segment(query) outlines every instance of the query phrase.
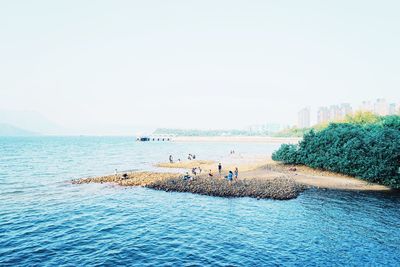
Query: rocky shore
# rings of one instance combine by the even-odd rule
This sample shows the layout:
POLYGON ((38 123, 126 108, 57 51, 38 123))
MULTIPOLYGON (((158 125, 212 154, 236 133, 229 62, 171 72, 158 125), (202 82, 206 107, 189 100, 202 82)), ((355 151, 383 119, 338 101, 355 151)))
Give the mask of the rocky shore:
POLYGON ((204 195, 222 197, 245 197, 278 199, 282 200, 295 198, 305 189, 311 187, 319 189, 347 190, 358 191, 386 191, 391 189, 384 186, 369 183, 359 179, 338 174, 309 168, 304 166, 287 165, 272 161, 270 158, 254 158, 247 156, 243 157, 238 155, 222 160, 223 172, 219 175, 217 167, 218 162, 207 160, 199 160, 183 161, 172 163, 158 163, 155 167, 167 168, 175 172, 133 172, 122 174, 85 178, 73 180, 73 184, 96 183, 114 183, 123 186, 139 186, 169 192, 187 192, 204 195), (204 171, 199 175, 193 175, 192 179, 184 180, 182 172, 186 170, 191 173, 191 168, 200 168, 204 171), (224 178, 229 170, 233 170, 237 166, 239 170, 239 178, 231 182, 224 178), (215 176, 212 177, 207 176, 209 171, 215 176))
POLYGON ((74 184, 101 183, 112 183, 117 184, 123 186, 146 186, 152 183, 162 180, 175 179, 181 176, 181 174, 175 173, 148 172, 131 172, 129 173, 119 174, 115 175, 111 175, 95 177, 82 178, 74 180, 72 180, 73 185, 74 184))
POLYGON ((159 180, 149 184, 146 187, 158 190, 180 192, 189 192, 197 194, 221 197, 250 197, 259 199, 270 198, 270 199, 285 200, 295 198, 304 190, 304 187, 298 184, 292 179, 285 176, 284 176, 269 180, 261 179, 246 179, 229 182, 229 180, 210 177, 199 177, 192 180, 184 180, 180 178, 174 178, 163 180, 159 180))
POLYGON ((217 162, 205 160, 186 161, 171 163, 160 163, 156 165, 158 167, 167 168, 180 173, 162 172, 134 172, 104 176, 83 178, 71 181, 73 184, 96 183, 114 183, 123 186, 140 186, 157 190, 162 190, 168 192, 188 192, 197 194, 221 197, 249 197, 261 199, 267 198, 274 199, 283 200, 295 198, 305 189, 311 187, 319 189, 348 190, 357 191, 387 191, 391 189, 380 185, 372 184, 362 180, 333 173, 313 169, 303 166, 286 165, 264 158, 248 160, 248 158, 238 158, 232 157, 221 162, 224 166, 221 175, 218 175, 217 162), (182 173, 183 169, 189 171, 195 167, 203 169, 202 174, 195 175, 190 179, 185 180, 182 173), (239 169, 239 178, 231 182, 224 178, 229 170, 233 170, 237 166, 239 169), (208 170, 215 175, 212 177, 208 177, 208 170))
POLYGON ((83 178, 71 181, 74 184, 97 183, 114 183, 123 186, 140 186, 157 190, 162 190, 168 192, 188 192, 197 194, 221 197, 250 197, 260 199, 270 198, 271 199, 284 200, 296 198, 305 187, 298 184, 291 178, 287 176, 280 176, 273 179, 240 179, 230 182, 225 179, 221 178, 202 176, 198 176, 188 180, 184 180, 181 174, 176 173, 144 172, 133 172, 131 173, 94 177, 83 178))

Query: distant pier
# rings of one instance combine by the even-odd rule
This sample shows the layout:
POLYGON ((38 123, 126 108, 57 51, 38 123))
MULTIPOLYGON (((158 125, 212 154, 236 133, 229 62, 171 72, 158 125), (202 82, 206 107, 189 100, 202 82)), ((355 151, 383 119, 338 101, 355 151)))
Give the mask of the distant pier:
POLYGON ((160 142, 168 142, 173 140, 173 136, 169 135, 150 135, 148 136, 140 136, 136 138, 136 141, 145 142, 155 141, 160 142))

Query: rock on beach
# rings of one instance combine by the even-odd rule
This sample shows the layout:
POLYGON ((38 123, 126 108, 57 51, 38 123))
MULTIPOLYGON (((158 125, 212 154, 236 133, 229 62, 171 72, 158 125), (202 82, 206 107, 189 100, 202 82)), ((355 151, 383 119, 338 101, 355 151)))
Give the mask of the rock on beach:
POLYGON ((146 172, 132 172, 125 175, 121 174, 77 179, 72 181, 73 184, 98 183, 114 183, 123 186, 141 186, 157 190, 162 190, 168 192, 188 192, 197 194, 221 197, 250 197, 260 199, 270 198, 271 199, 285 200, 295 198, 304 190, 304 187, 298 184, 291 178, 284 175, 271 179, 243 179, 235 180, 231 182, 225 179, 221 178, 201 176, 194 177, 193 179, 185 180, 182 178, 182 174, 176 173, 146 172))

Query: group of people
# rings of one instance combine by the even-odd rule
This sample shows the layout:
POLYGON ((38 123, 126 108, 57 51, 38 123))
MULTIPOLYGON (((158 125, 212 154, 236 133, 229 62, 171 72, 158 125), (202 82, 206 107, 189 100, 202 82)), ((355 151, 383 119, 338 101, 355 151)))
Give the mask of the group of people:
MULTIPOLYGON (((228 180, 231 181, 234 179, 237 180, 239 174, 238 169, 236 166, 235 169, 233 172, 230 170, 228 171, 228 175, 224 177, 228 180)), ((218 167, 219 177, 221 177, 222 173, 222 164, 220 163, 219 162, 218 167)), ((212 171, 210 169, 208 175, 209 177, 213 177, 212 171)))
POLYGON ((202 170, 200 167, 196 167, 192 168, 192 174, 196 176, 197 174, 201 174, 202 170))
MULTIPOLYGON (((230 169, 228 172, 228 175, 224 177, 229 181, 232 181, 234 177, 236 181, 238 178, 238 169, 236 166, 234 171, 233 173, 230 169)), ((221 177, 222 171, 222 166, 220 162, 218 165, 219 176, 220 175, 221 177)))
MULTIPOLYGON (((236 166, 234 171, 229 170, 227 175, 223 177, 229 181, 237 180, 239 172, 237 167, 236 166)), ((193 167, 191 171, 192 175, 195 176, 199 175, 203 172, 200 166, 198 167, 193 167)), ((219 177, 223 176, 222 175, 222 165, 220 161, 217 167, 218 169, 219 177)), ((184 180, 192 179, 193 177, 189 175, 189 171, 188 173, 187 171, 183 178, 184 180)), ((197 157, 193 154, 188 154, 188 160, 195 160, 196 158, 197 157)), ((174 163, 173 155, 169 155, 169 161, 170 163, 174 163)), ((208 177, 213 177, 214 175, 211 169, 210 169, 208 173, 208 177)), ((231 150, 229 154, 235 154, 235 150, 231 150)), ((178 159, 178 162, 180 162, 180 159, 178 159)))
MULTIPOLYGON (((188 154, 188 160, 194 160, 196 159, 196 155, 192 154, 188 154)), ((173 156, 171 155, 169 155, 169 161, 170 163, 174 163, 173 156)), ((178 159, 178 163, 179 162, 182 160, 178 159)))
MULTIPOLYGON (((173 157, 171 154, 169 157, 169 161, 170 163, 174 163, 173 157)), ((182 160, 179 159, 176 161, 180 162, 182 160)))
POLYGON ((202 173, 202 169, 199 167, 193 167, 191 171, 193 176, 190 176, 188 171, 187 173, 186 171, 186 173, 183 177, 184 180, 192 180, 193 178, 194 177, 202 173))
POLYGON ((238 178, 238 168, 236 167, 233 173, 230 169, 227 176, 224 177, 230 181, 234 180, 233 179, 234 177, 236 181, 238 178))
MULTIPOLYGON (((238 178, 238 173, 239 175, 238 169, 236 166, 235 169, 233 172, 230 170, 228 171, 228 175, 224 178, 231 182, 235 179, 236 181, 238 178)), ((199 167, 195 167, 193 168, 192 169, 192 175, 196 176, 202 173, 202 169, 199 167)), ((222 173, 222 164, 220 163, 219 162, 218 167, 219 177, 221 177, 222 173)), ((185 180, 187 180, 194 178, 188 174, 190 173, 186 172, 186 176, 185 174, 183 178, 185 180)), ((211 168, 208 173, 208 177, 214 177, 214 173, 213 175, 211 168)))

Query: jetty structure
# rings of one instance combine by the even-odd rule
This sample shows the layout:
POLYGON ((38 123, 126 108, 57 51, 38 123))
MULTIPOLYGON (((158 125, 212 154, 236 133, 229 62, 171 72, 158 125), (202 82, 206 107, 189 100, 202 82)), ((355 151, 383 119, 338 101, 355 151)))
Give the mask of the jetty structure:
POLYGON ((158 134, 156 135, 143 135, 136 137, 136 141, 143 142, 148 142, 152 141, 165 142, 172 141, 175 136, 170 134, 158 134))

